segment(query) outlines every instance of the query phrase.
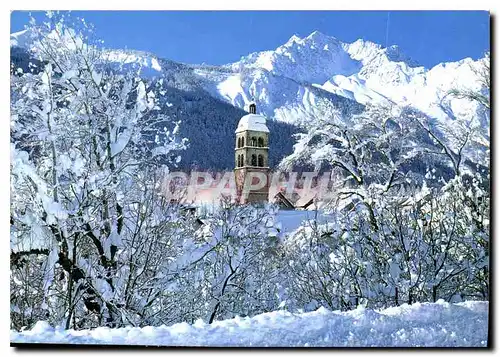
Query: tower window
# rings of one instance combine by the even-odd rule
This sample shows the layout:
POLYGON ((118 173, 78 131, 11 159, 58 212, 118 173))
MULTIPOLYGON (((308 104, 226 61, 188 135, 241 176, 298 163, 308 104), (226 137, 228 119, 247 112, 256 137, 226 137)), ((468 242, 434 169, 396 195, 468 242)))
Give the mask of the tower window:
POLYGON ((243 137, 241 137, 241 147, 244 147, 245 145, 245 138, 243 137))
POLYGON ((256 106, 253 102, 251 105, 250 103, 249 109, 251 114, 256 114, 256 106))
POLYGON ((263 147, 264 145, 264 141, 262 137, 259 137, 258 140, 258 147, 263 147))
POLYGON ((241 148, 242 144, 241 146, 241 137, 238 137, 237 142, 237 147, 240 148, 241 148))
POLYGON ((254 153, 251 158, 251 166, 257 166, 257 157, 254 153))
POLYGON ((255 146, 253 147, 257 146, 257 139, 256 137, 252 137, 251 140, 251 146, 255 146))
POLYGON ((259 167, 263 167, 264 165, 264 160, 263 155, 258 155, 258 165, 259 167))

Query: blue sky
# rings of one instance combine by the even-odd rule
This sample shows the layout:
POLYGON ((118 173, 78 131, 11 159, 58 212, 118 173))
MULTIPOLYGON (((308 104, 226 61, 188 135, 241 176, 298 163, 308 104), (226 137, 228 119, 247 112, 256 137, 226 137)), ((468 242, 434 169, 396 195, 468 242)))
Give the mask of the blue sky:
MULTIPOLYGON (((273 49, 284 43, 294 34, 303 37, 316 30, 346 42, 351 42, 361 38, 385 45, 397 44, 402 51, 426 67, 431 67, 441 62, 459 60, 466 57, 479 58, 489 47, 489 13, 482 11, 287 11, 101 11, 72 11, 73 15, 84 18, 95 25, 97 36, 105 41, 105 46, 113 48, 126 48, 148 51, 165 58, 188 63, 222 64, 237 61, 242 56, 252 52, 273 49)), ((28 21, 28 12, 14 11, 11 16, 11 32, 22 30, 28 21)), ((37 20, 44 19, 43 13, 34 13, 37 20)))

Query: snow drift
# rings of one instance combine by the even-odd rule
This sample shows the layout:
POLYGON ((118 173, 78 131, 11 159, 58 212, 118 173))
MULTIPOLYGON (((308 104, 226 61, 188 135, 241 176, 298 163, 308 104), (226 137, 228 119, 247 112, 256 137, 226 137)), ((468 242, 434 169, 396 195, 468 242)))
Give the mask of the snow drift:
POLYGON ((321 308, 313 312, 296 314, 284 311, 277 311, 244 318, 238 317, 230 320, 218 321, 209 325, 199 320, 193 324, 181 323, 170 326, 150 327, 130 327, 115 329, 102 327, 91 330, 75 331, 52 327, 45 322, 38 322, 32 330, 20 332, 11 331, 11 343, 101 344, 119 345, 202 346, 279 347, 458 347, 487 347, 488 323, 488 302, 467 302, 452 304, 440 300, 436 303, 417 303, 375 311, 361 307, 347 312, 331 311, 321 308))

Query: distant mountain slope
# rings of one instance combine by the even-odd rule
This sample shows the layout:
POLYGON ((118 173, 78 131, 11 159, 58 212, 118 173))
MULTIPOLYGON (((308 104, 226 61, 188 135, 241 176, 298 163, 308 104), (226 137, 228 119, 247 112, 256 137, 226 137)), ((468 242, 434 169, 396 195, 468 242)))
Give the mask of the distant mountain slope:
MULTIPOLYGON (((234 132, 239 120, 246 112, 210 95, 202 89, 187 90, 168 85, 167 90, 167 99, 171 106, 163 106, 163 111, 177 120, 182 120, 179 133, 181 137, 187 137, 189 141, 189 147, 181 153, 182 159, 178 167, 185 169, 190 168, 221 170, 229 170, 234 168, 234 158, 235 136, 234 132)), ((268 126, 271 132, 270 139, 271 148, 269 155, 270 165, 274 166, 286 155, 292 152, 294 142, 292 136, 298 129, 293 125, 277 121, 268 121, 268 126)))
MULTIPOLYGON (((346 43, 316 31, 304 38, 293 35, 287 42, 276 49, 253 53, 234 63, 218 66, 187 64, 179 63, 144 52, 127 50, 107 50, 109 62, 127 68, 140 68, 141 75, 152 78, 165 78, 168 84, 177 116, 183 121, 185 127, 181 131, 191 139, 191 147, 184 156, 184 165, 191 163, 208 168, 227 168, 233 166, 233 132, 239 119, 252 101, 256 102, 258 112, 267 116, 276 132, 271 131, 271 140, 275 140, 271 152, 271 164, 276 164, 285 155, 291 152, 293 141, 289 134, 298 130, 293 127, 316 115, 318 100, 330 100, 345 113, 359 112, 365 104, 390 102, 402 105, 411 105, 437 120, 435 126, 446 126, 458 117, 474 113, 477 121, 475 125, 489 127, 489 113, 480 110, 476 104, 463 99, 452 98, 446 94, 452 87, 480 89, 474 78, 473 68, 479 66, 482 60, 474 61, 469 58, 456 62, 440 64, 430 69, 423 67, 401 52, 397 45, 386 48, 369 41, 362 40, 346 43), (214 157, 205 153, 209 142, 221 154, 214 157)), ((19 47, 29 50, 31 45, 30 33, 26 30, 11 35, 11 57, 16 64, 25 54, 19 47)))
MULTIPOLYGON (((478 66, 481 60, 475 61, 469 58, 456 62, 440 64, 430 69, 418 65, 414 60, 403 54, 397 46, 386 48, 369 41, 359 40, 352 43, 344 43, 333 37, 324 35, 316 31, 303 39, 293 35, 288 42, 275 50, 250 54, 239 61, 225 66, 237 72, 250 68, 254 69, 253 80, 246 78, 240 82, 242 90, 238 93, 233 90, 239 86, 233 77, 230 85, 234 92, 229 97, 227 93, 227 86, 219 86, 221 96, 236 105, 243 106, 248 102, 231 100, 239 95, 244 98, 243 92, 250 93, 261 107, 271 107, 279 110, 275 113, 277 120, 289 120, 282 108, 282 101, 272 101, 273 96, 270 92, 282 90, 274 82, 266 86, 260 85, 263 70, 284 78, 296 81, 303 88, 304 96, 298 96, 292 105, 299 105, 303 102, 313 103, 315 98, 323 96, 320 91, 310 95, 307 90, 308 84, 357 101, 361 103, 390 101, 404 105, 411 105, 440 120, 451 119, 448 111, 441 106, 450 107, 452 113, 459 114, 476 110, 476 105, 465 100, 446 98, 447 91, 454 87, 471 87, 479 89, 475 82, 472 68, 478 66)), ((284 84, 285 93, 289 86, 284 84)), ((269 108, 266 114, 270 114, 269 108)))

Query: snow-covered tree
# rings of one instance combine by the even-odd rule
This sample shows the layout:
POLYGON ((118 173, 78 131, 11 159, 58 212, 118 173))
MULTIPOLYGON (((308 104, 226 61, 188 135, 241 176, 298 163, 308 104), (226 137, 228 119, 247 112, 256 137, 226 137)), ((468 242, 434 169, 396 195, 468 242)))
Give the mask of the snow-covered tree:
POLYGON ((133 73, 109 67, 98 44, 90 42, 88 26, 83 21, 79 27, 68 27, 64 18, 58 19, 49 13, 51 21, 40 26, 33 22, 29 28, 32 38, 32 54, 42 66, 38 71, 23 73, 17 68, 13 68, 11 79, 12 98, 11 105, 11 259, 17 260, 20 271, 13 269, 12 286, 25 290, 24 283, 17 275, 23 270, 22 259, 31 256, 45 256, 43 281, 44 299, 42 306, 54 322, 75 327, 108 324, 114 326, 126 321, 127 317, 123 312, 122 289, 126 284, 120 271, 126 241, 132 232, 152 230, 158 223, 159 217, 154 214, 159 209, 153 191, 160 186, 158 176, 175 158, 169 153, 182 148, 183 142, 176 138, 177 126, 170 118, 158 113, 157 100, 162 95, 161 82, 149 84, 133 73), (137 220, 137 212, 153 210, 151 215, 137 220))
POLYGON ((191 284, 196 291, 192 293, 200 302, 192 301, 193 307, 202 302, 204 306, 199 310, 205 312, 199 317, 210 323, 215 320, 233 317, 237 315, 250 315, 266 311, 272 311, 277 305, 276 288, 278 273, 277 264, 280 239, 278 227, 275 221, 276 207, 272 206, 256 207, 252 205, 239 206, 224 199, 215 213, 198 233, 197 253, 192 256, 201 256, 192 263, 190 268, 199 273, 191 284))
POLYGON ((448 93, 453 96, 458 98, 465 99, 476 102, 485 108, 490 109, 490 91, 491 87, 490 82, 491 73, 490 68, 490 53, 488 50, 483 58, 473 65, 470 66, 478 81, 481 87, 480 91, 467 88, 455 88, 451 89, 448 93))
POLYGON ((283 170, 289 170, 295 165, 302 163, 313 163, 318 171, 322 165, 332 170, 339 173, 340 180, 337 184, 336 197, 329 206, 345 205, 349 202, 358 202, 366 208, 372 225, 377 227, 373 204, 373 199, 390 191, 397 190, 412 182, 412 173, 404 170, 404 166, 409 164, 420 155, 422 148, 415 135, 415 125, 404 116, 400 115, 400 111, 395 107, 368 106, 361 114, 345 116, 330 103, 325 102, 320 105, 321 114, 307 126, 307 132, 297 134, 297 142, 294 147, 294 153, 284 159, 280 165, 283 170))
POLYGON ((332 222, 321 226, 315 219, 304 225, 285 241, 286 259, 289 263, 285 281, 289 299, 288 305, 297 308, 315 308, 321 305, 336 309, 349 309, 361 303, 376 307, 421 301, 435 301, 441 298, 451 301, 488 298, 489 182, 489 160, 481 161, 489 144, 475 112, 456 118, 446 129, 435 120, 411 107, 391 107, 369 106, 360 114, 346 116, 327 103, 318 118, 307 125, 305 134, 298 134, 293 154, 285 158, 280 166, 285 171, 298 164, 321 166, 337 173, 334 200, 325 202, 334 217, 332 222), (476 145, 486 140, 488 144, 476 145))

